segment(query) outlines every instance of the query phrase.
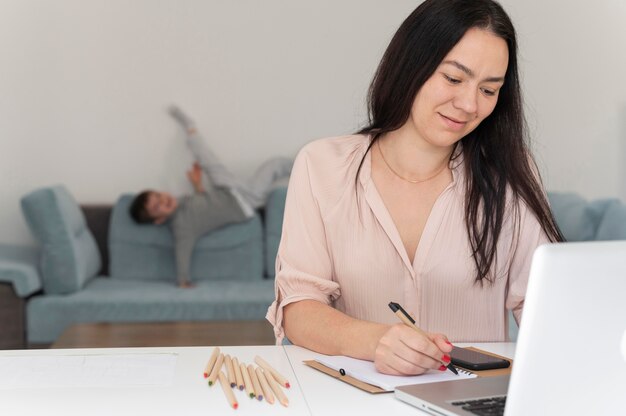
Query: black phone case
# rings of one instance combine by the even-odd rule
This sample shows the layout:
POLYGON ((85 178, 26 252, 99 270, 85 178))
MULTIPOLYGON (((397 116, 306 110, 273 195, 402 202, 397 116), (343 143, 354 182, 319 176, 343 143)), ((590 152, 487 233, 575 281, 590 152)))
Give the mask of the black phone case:
POLYGON ((453 365, 468 369, 469 370, 477 371, 494 369, 507 368, 510 366, 510 362, 506 360, 493 357, 495 361, 484 363, 474 363, 470 362, 460 359, 452 357, 451 361, 453 365))

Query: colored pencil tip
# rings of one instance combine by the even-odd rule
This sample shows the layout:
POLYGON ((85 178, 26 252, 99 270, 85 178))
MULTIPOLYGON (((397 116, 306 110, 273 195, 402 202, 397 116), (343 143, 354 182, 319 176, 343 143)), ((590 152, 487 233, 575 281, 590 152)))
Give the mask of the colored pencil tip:
POLYGON ((236 383, 230 383, 230 387, 233 388, 236 386, 236 383))
POLYGON ((209 381, 208 384, 210 386, 212 386, 213 382, 211 381, 209 381))
POLYGON ((448 370, 449 369, 456 375, 458 375, 458 371, 457 370, 454 366, 455 365, 449 364, 448 366, 448 370))
POLYGON ((208 374, 207 373, 203 373, 204 378, 207 378, 208 376, 208 374))
POLYGON ((263 400, 263 395, 258 395, 257 398, 260 402, 261 401, 263 400))
POLYGON ((250 398, 252 399, 256 396, 255 395, 254 393, 249 393, 250 398))
POLYGON ((288 388, 290 388, 290 384, 288 381, 286 384, 287 389, 288 388))
POLYGON ((238 407, 238 403, 234 403, 233 406, 234 409, 237 409, 238 407))
POLYGON ((244 385, 239 385, 238 387, 240 391, 243 391, 245 387, 244 385))

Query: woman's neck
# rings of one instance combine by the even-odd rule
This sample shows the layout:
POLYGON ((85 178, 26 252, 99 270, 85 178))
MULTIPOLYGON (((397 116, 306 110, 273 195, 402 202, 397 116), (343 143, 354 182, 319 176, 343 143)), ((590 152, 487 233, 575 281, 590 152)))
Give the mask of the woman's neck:
POLYGON ((431 177, 441 171, 443 166, 447 164, 455 146, 443 147, 437 147, 414 135, 408 134, 401 129, 386 134, 380 138, 378 143, 380 151, 384 160, 389 166, 392 171, 403 178, 408 178, 419 181, 431 177))

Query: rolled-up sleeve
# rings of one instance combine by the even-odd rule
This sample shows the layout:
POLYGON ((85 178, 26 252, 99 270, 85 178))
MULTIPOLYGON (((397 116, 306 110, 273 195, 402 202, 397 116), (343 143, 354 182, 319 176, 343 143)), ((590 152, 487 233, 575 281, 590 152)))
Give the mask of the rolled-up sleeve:
POLYGON ((281 238, 276 263, 275 300, 269 308, 266 317, 273 326, 277 344, 281 344, 284 337, 283 320, 283 310, 286 305, 306 299, 314 300, 328 304, 340 296, 339 284, 332 280, 333 272, 332 262, 328 249, 325 229, 320 206, 324 202, 315 190, 320 184, 311 173, 305 147, 299 154, 295 161, 291 175, 287 194, 281 238))
POLYGON ((548 238, 534 214, 530 211, 524 203, 520 202, 520 211, 519 238, 517 242, 515 251, 512 258, 506 302, 506 308, 512 311, 518 326, 521 322, 525 296, 527 288, 530 269, 532 259, 535 249, 539 246, 550 242, 548 238))

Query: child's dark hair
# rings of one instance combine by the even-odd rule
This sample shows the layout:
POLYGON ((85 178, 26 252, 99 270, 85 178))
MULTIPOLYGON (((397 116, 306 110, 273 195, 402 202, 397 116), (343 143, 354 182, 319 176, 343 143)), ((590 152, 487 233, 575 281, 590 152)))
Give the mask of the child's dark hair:
POLYGON ((154 223, 154 219, 150 216, 146 207, 147 202, 151 192, 154 192, 150 190, 145 190, 138 194, 133 200, 130 206, 129 211, 130 215, 136 223, 141 224, 150 224, 154 223))

